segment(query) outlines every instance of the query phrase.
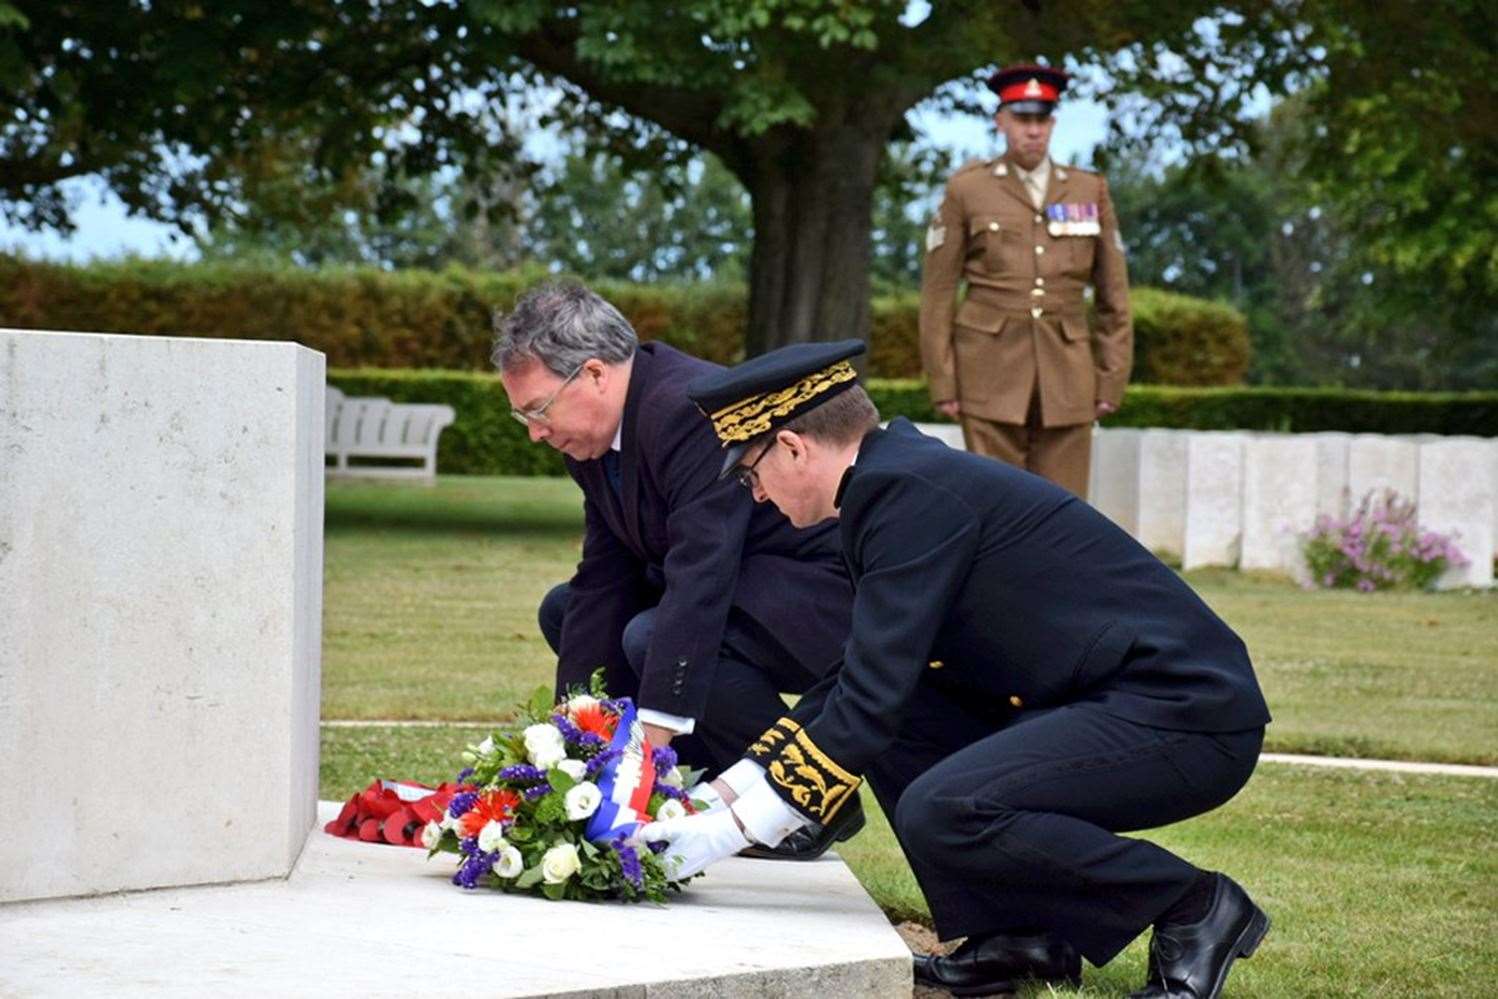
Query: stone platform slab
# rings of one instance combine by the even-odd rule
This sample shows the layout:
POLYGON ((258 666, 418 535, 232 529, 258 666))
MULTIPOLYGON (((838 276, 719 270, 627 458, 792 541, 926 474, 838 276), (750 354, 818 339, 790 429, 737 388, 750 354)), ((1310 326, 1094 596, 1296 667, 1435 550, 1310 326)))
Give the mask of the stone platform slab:
MULTIPOLYGON (((447 883, 453 867, 445 856, 426 860, 424 851, 337 839, 318 828, 289 878, 248 884, 186 888, 0 905, 0 995, 50 996, 355 995, 567 996, 654 999, 707 995, 733 997, 910 996, 910 952, 849 871, 832 853, 810 864, 734 859, 721 863, 668 906, 564 903, 486 892, 466 893, 447 883)), ((337 815, 336 803, 320 803, 320 824, 337 815)), ((172 849, 171 836, 162 836, 161 849, 172 849)))

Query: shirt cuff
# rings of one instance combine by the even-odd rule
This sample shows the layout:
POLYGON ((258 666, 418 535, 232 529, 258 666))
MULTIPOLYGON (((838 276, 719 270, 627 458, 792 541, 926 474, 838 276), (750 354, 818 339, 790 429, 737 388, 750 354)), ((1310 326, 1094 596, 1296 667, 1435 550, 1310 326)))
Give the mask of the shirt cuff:
POLYGON ((755 784, 763 779, 765 771, 762 766, 750 759, 741 759, 719 775, 717 779, 722 781, 731 789, 735 796, 740 796, 748 792, 755 784))
POLYGON ((762 775, 745 793, 740 794, 730 807, 751 840, 768 847, 775 847, 789 834, 809 824, 808 820, 793 809, 769 786, 768 780, 762 775))
POLYGON ((648 724, 668 729, 679 735, 692 733, 695 725, 695 719, 671 714, 641 707, 637 712, 637 717, 642 724, 648 724))

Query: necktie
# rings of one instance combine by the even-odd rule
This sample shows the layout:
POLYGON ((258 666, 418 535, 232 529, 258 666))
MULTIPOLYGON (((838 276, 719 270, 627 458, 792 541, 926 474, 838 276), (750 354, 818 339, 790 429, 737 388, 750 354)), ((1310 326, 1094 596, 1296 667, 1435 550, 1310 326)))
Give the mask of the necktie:
POLYGON ((622 495, 622 479, 619 460, 621 456, 617 450, 609 449, 601 459, 610 485, 617 496, 622 495))

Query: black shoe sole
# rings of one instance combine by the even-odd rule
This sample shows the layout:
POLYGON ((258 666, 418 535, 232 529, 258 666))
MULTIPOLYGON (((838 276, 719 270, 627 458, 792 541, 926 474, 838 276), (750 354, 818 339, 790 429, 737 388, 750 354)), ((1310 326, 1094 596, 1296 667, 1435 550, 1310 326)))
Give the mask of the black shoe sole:
POLYGON ((1205 999, 1219 999, 1233 963, 1237 958, 1250 958, 1257 950, 1270 929, 1270 920, 1266 913, 1254 905, 1252 915, 1248 924, 1240 934, 1235 944, 1205 999))
POLYGON ((814 852, 789 853, 777 852, 775 848, 765 847, 756 843, 738 852, 738 856, 746 858, 803 862, 817 860, 836 843, 844 842, 858 833, 866 824, 865 815, 861 814, 842 831, 814 852))
POLYGON ((923 987, 948 991, 952 996, 965 997, 1000 996, 1015 996, 1021 984, 1037 981, 1047 985, 1077 989, 1082 988, 1082 978, 1079 976, 1054 979, 1041 979, 1003 980, 998 982, 956 987, 937 982, 916 980, 915 984, 923 987))

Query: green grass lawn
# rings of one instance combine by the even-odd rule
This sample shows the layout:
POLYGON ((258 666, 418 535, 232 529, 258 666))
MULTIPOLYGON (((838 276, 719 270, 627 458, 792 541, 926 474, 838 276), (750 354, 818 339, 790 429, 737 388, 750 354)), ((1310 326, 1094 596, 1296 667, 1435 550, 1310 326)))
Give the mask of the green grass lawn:
MULTIPOLYGON (((1243 997, 1466 996, 1484 994, 1498 977, 1493 937, 1498 928, 1498 780, 1430 777, 1264 764, 1239 797, 1213 813, 1146 835, 1201 865, 1229 872, 1247 886, 1274 921, 1272 932, 1255 959, 1236 965, 1230 994, 1243 997)), ((344 799, 377 776, 401 776, 433 783, 451 777, 464 744, 483 738, 483 728, 324 728, 321 790, 323 798, 344 799)), ((864 795, 870 825, 840 851, 864 886, 893 919, 929 922, 927 910, 884 818, 870 795, 864 795)), ((1122 996, 1143 981, 1147 938, 1141 938, 1106 968, 1085 973, 1083 996, 1122 996)))
MULTIPOLYGON (((327 491, 323 713, 326 718, 494 719, 551 677, 552 659, 535 625, 535 609, 549 586, 571 575, 581 539, 581 500, 574 485, 566 479, 446 477, 435 486, 330 482, 327 491)), ((1393 593, 1305 592, 1283 578, 1212 570, 1186 573, 1188 581, 1247 640, 1273 713, 1268 749, 1454 762, 1498 763, 1498 596, 1490 593, 1393 593)))
MULTIPOLYGON (((1498 978, 1498 833, 1498 780, 1418 777, 1265 764, 1237 800, 1208 815, 1149 835, 1197 863, 1233 873, 1269 911, 1276 924, 1262 951, 1234 971, 1231 994, 1239 996, 1470 996, 1492 991, 1498 978)), ((552 659, 535 625, 535 608, 548 587, 570 576, 581 539, 581 498, 567 480, 444 478, 435 487, 330 482, 327 494, 323 711, 325 719, 427 719, 451 722, 502 718, 537 686, 551 683, 552 659)), ((1186 573, 1187 580, 1247 640, 1275 717, 1269 749, 1480 763, 1498 763, 1498 598, 1490 594, 1374 594, 1305 592, 1279 577, 1219 571, 1186 573)), ((321 796, 343 800, 377 776, 437 781, 453 776, 463 744, 482 738, 483 728, 448 725, 431 728, 324 728, 321 796)), ((883 816, 871 806, 869 827, 842 851, 855 873, 892 919, 927 920, 926 909, 883 816)), ((1082 996, 1121 996, 1144 979, 1143 938, 1105 969, 1088 972, 1082 996)))

